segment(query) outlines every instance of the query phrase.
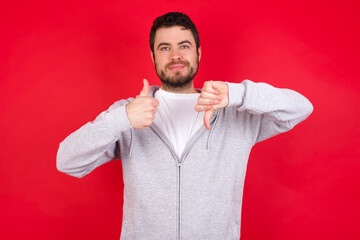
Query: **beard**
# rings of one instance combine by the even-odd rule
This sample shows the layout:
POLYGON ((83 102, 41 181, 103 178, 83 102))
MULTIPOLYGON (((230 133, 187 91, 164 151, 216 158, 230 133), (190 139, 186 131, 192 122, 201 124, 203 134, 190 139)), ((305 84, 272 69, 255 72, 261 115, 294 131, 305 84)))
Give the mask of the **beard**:
POLYGON ((196 66, 190 66, 190 63, 187 61, 178 61, 169 63, 165 66, 164 70, 160 70, 158 69, 156 63, 155 65, 155 69, 157 74, 160 79, 163 86, 168 89, 176 90, 180 90, 185 88, 191 84, 194 78, 198 71, 199 63, 198 59, 196 62, 196 66), (189 69, 188 73, 184 75, 182 75, 180 71, 175 71, 175 76, 169 77, 171 76, 166 76, 166 73, 169 68, 169 67, 174 64, 184 64, 185 68, 189 69))

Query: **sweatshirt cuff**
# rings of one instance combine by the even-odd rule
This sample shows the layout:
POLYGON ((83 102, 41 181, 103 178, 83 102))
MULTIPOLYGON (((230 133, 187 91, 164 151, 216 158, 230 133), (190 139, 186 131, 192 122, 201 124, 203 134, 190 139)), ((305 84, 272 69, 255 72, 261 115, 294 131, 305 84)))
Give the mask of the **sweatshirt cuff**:
POLYGON ((241 83, 232 83, 226 82, 228 86, 229 101, 228 106, 229 107, 234 107, 232 106, 238 107, 242 105, 243 103, 245 92, 245 86, 241 83))
POLYGON ((110 130, 114 136, 118 137, 120 136, 122 132, 132 129, 132 126, 128 118, 126 111, 126 105, 122 105, 122 106, 116 108, 109 111, 106 111, 104 117, 107 124, 110 130))

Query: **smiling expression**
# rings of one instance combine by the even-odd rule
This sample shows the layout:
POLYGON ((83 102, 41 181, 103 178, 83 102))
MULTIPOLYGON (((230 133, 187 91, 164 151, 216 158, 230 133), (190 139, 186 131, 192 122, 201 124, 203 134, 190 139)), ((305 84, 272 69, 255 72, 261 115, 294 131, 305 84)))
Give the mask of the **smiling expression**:
POLYGON ((195 41, 191 32, 189 29, 185 29, 181 26, 174 26, 170 27, 161 27, 156 31, 154 45, 154 53, 152 53, 152 58, 155 66, 156 72, 162 82, 162 86, 166 89, 178 90, 192 86, 192 81, 197 72, 201 55, 201 48, 196 49, 195 41))

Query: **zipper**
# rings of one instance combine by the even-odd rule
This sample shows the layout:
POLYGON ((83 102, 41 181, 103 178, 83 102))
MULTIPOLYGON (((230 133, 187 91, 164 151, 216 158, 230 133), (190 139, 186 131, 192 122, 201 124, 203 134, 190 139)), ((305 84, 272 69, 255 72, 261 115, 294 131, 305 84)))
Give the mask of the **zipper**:
POLYGON ((178 238, 179 240, 181 239, 180 235, 181 231, 181 181, 180 183, 181 179, 181 163, 178 163, 178 238))
MULTIPOLYGON (((177 156, 171 144, 169 144, 169 140, 167 138, 162 132, 156 125, 157 124, 153 124, 150 126, 153 130, 159 137, 167 147, 170 151, 175 160, 177 165, 178 177, 178 197, 177 201, 178 205, 177 209, 178 213, 177 236, 177 240, 181 240, 181 164, 182 162, 187 156, 196 140, 198 140, 202 134, 204 134, 206 131, 205 127, 204 127, 196 132, 188 142, 182 154, 182 156, 177 156)), ((213 119, 211 123, 215 120, 217 119, 213 119)), ((217 118, 217 115, 215 115, 215 118, 217 118)))

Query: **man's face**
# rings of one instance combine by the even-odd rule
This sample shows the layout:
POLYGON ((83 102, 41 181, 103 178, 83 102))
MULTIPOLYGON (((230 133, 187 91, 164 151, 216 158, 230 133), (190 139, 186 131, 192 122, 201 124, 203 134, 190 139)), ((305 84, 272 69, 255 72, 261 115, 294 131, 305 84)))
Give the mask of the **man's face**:
POLYGON ((173 26, 171 27, 162 27, 157 30, 155 34, 153 60, 157 74, 163 84, 172 89, 179 89, 190 84, 197 72, 201 55, 201 48, 199 48, 197 53, 195 41, 190 29, 185 29, 181 26, 173 26))

